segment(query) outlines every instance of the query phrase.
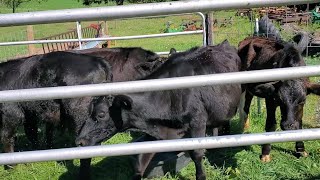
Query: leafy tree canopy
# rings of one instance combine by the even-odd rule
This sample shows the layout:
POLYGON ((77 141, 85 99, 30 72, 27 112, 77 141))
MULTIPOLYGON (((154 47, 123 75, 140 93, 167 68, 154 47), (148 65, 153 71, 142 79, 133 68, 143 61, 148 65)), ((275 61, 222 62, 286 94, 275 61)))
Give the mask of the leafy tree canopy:
POLYGON ((0 4, 2 4, 10 8, 12 8, 12 12, 15 13, 16 9, 17 8, 23 3, 24 3, 32 1, 38 1, 39 3, 44 1, 48 1, 46 0, 0 0, 0 4))

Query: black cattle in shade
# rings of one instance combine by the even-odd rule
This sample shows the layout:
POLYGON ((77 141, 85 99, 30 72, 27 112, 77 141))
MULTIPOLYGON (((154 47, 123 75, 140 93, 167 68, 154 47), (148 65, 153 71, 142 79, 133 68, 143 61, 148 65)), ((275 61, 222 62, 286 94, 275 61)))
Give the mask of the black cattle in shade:
MULTIPOLYGON (((92 115, 93 121, 87 121, 83 127, 77 140, 78 144, 89 145, 93 145, 110 138, 117 133, 129 129, 135 129, 143 132, 157 139, 171 139, 187 137, 204 137, 207 128, 211 129, 216 128, 229 123, 229 120, 235 115, 242 91, 240 83, 230 85, 222 85, 176 90, 149 92, 103 97, 97 98, 93 104, 92 115)), ((150 75, 142 79, 153 79, 221 73, 234 72, 240 71, 241 66, 241 62, 236 49, 226 41, 216 46, 211 46, 195 48, 185 52, 172 54, 166 62, 150 75)), ((139 155, 138 160, 135 166, 135 172, 134 179, 141 179, 147 166, 155 153, 139 155)), ((196 176, 198 180, 206 179, 205 173, 202 166, 203 150, 193 150, 191 155, 196 167, 196 176)))

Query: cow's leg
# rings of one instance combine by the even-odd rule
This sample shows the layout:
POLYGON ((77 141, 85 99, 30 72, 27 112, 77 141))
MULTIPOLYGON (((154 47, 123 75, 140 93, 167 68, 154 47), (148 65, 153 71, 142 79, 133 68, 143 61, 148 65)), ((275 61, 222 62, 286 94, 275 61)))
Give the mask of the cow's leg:
MULTIPOLYGON (((14 145, 15 141, 14 134, 15 136, 15 131, 14 127, 6 127, 4 126, 1 131, 1 141, 3 145, 3 151, 6 153, 14 152, 14 145)), ((4 165, 4 169, 12 169, 14 165, 4 165)))
MULTIPOLYGON (((75 137, 77 137, 78 136, 82 126, 85 122, 86 120, 90 120, 89 111, 90 113, 90 104, 93 98, 89 97, 83 97, 85 98, 69 99, 61 100, 61 114, 62 112, 61 119, 63 121, 73 121, 72 123, 70 122, 61 122, 68 126, 72 125, 75 127, 66 127, 72 129, 73 129, 75 137)), ((87 159, 80 159, 80 169, 78 179, 83 180, 87 180, 91 179, 91 171, 90 166, 91 162, 91 158, 87 159)))
MULTIPOLYGON (((140 180, 143 176, 145 171, 152 159, 156 153, 150 153, 146 154, 140 154, 136 156, 136 158, 134 162, 134 169, 135 173, 132 179, 135 180, 140 180)), ((143 142, 144 141, 150 141, 155 140, 155 138, 149 135, 145 135, 143 142)))
MULTIPOLYGON (((193 161, 194 161, 196 170, 196 180, 204 180, 206 179, 206 175, 202 165, 202 160, 204 156, 204 149, 199 149, 191 151, 190 152, 190 156, 193 161)), ((196 117, 196 123, 195 121, 191 123, 190 124, 190 133, 192 138, 201 137, 205 137, 206 128, 205 121, 206 123, 206 119, 203 114, 202 116, 196 117)))
POLYGON ((198 149, 200 150, 196 150, 190 151, 190 156, 193 161, 194 161, 196 170, 196 180, 205 180, 206 178, 205 171, 203 170, 202 161, 204 154, 204 150, 202 149, 198 149))
POLYGON ((47 121, 46 126, 46 133, 45 131, 46 135, 46 145, 47 147, 45 148, 49 149, 52 149, 53 147, 53 137, 54 125, 52 123, 48 123, 47 121))
POLYGON ((253 99, 253 95, 250 93, 246 91, 243 94, 242 92, 239 108, 239 113, 241 125, 244 130, 248 129, 250 127, 249 116, 250 107, 252 99, 253 99))
MULTIPOLYGON (((265 127, 266 132, 271 132, 275 131, 276 127, 276 119, 275 114, 277 105, 275 104, 276 102, 271 98, 266 98, 266 99, 267 117, 265 127)), ((270 162, 271 160, 270 153, 271 149, 271 145, 269 144, 265 144, 263 145, 262 146, 262 150, 261 161, 266 162, 270 162)))
POLYGON ((218 136, 219 134, 219 127, 215 127, 214 129, 213 127, 213 136, 218 136))
POLYGON ((228 120, 227 120, 223 122, 222 133, 222 135, 230 135, 231 131, 230 123, 232 123, 228 120))
MULTIPOLYGON (((301 141, 297 141, 295 146, 296 150, 297 157, 304 157, 308 156, 308 154, 305 150, 304 143, 301 141)), ((302 129, 302 120, 303 119, 299 120, 299 129, 302 129)))
POLYGON ((134 165, 135 173, 132 179, 135 180, 140 180, 143 176, 145 171, 152 159, 156 153, 149 153, 147 154, 141 154, 137 155, 137 158, 134 165))
POLYGON ((91 172, 90 168, 91 162, 91 158, 87 158, 89 159, 80 159, 80 170, 78 179, 81 180, 90 180, 91 178, 91 172))
MULTIPOLYGON (((14 104, 7 104, 9 105, 4 105, 2 108, 2 113, 3 113, 1 118, 2 122, 1 133, 1 139, 3 146, 3 151, 6 153, 14 152, 15 139, 15 135, 17 127, 22 124, 22 123, 24 119, 24 115, 19 107, 18 107, 14 104)), ((11 169, 14 165, 5 165, 4 168, 7 169, 11 169)))
POLYGON ((33 119, 27 119, 24 123, 24 127, 25 133, 28 139, 31 143, 32 144, 32 148, 33 150, 38 149, 38 135, 37 128, 38 128, 37 124, 37 120, 33 119))

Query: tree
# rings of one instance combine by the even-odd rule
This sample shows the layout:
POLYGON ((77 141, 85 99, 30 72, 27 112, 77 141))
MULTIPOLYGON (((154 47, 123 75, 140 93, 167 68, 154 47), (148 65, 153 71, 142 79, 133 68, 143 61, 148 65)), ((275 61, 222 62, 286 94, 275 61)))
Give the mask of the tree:
MULTIPOLYGON (((12 8, 12 12, 14 13, 16 12, 16 8, 20 6, 23 3, 29 2, 32 1, 32 0, 0 0, 0 4, 2 4, 10 8, 12 8)), ((34 1, 38 1, 39 3, 43 1, 48 1, 46 0, 33 0, 34 1)))

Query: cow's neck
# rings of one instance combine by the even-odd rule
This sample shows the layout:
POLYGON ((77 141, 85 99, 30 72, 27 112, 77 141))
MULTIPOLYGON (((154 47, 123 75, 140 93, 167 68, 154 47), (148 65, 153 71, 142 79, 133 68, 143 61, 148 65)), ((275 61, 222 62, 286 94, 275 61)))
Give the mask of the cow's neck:
MULTIPOLYGON (((186 129, 186 126, 184 126, 184 119, 188 118, 181 116, 175 116, 176 113, 172 110, 176 104, 172 104, 173 100, 170 91, 159 91, 155 92, 151 92, 139 93, 132 95, 128 96, 133 99, 134 104, 132 112, 135 113, 140 113, 135 116, 142 118, 133 119, 135 120, 130 120, 130 124, 131 128, 137 129, 159 139, 164 139, 181 137, 184 133, 184 129, 186 129), (159 133, 164 131, 168 132, 166 133, 159 133)), ((179 92, 174 94, 180 94, 179 92)), ((180 112, 180 110, 175 110, 180 112)))

